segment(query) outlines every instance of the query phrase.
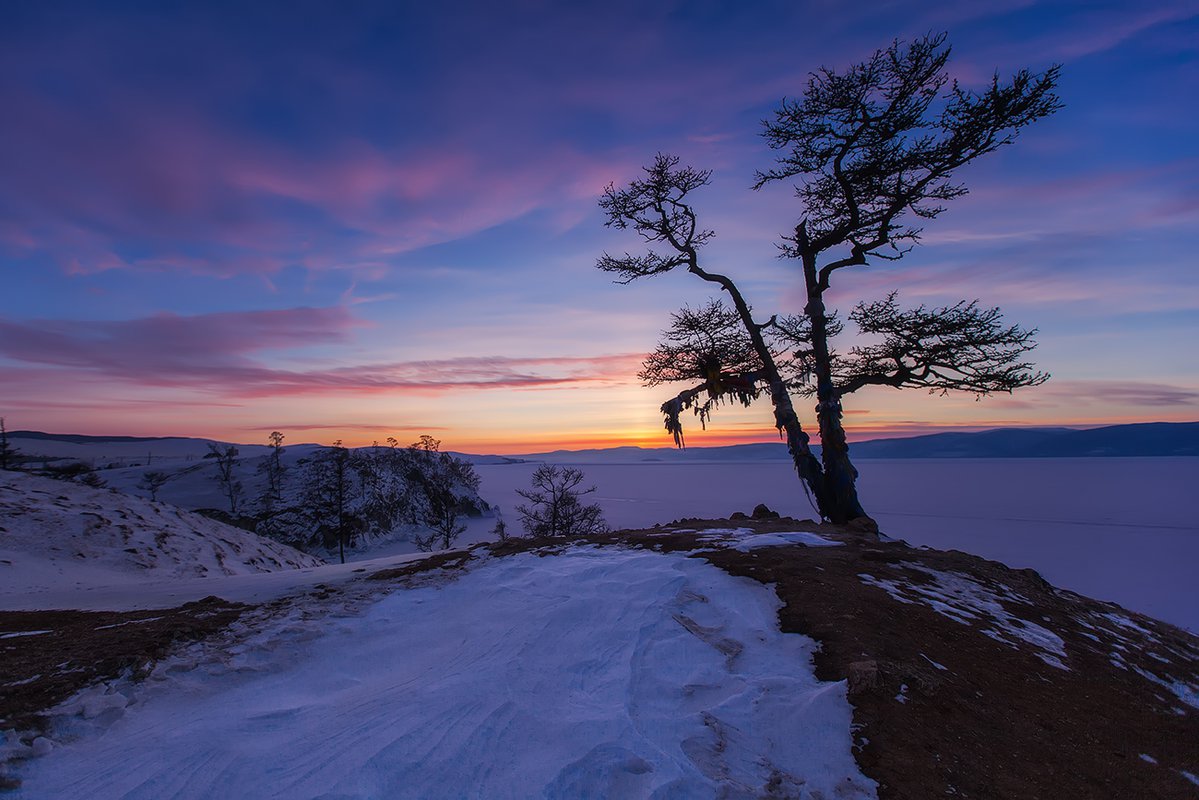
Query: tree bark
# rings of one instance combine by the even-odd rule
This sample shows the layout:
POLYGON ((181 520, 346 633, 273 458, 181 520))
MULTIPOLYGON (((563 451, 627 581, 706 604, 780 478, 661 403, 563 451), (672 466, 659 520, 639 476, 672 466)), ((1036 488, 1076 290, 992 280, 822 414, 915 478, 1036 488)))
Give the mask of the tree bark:
POLYGON ((830 505, 828 517, 834 523, 843 524, 855 519, 864 518, 869 519, 859 500, 856 490, 857 471, 850 460, 846 438, 842 422, 842 409, 839 395, 833 383, 827 332, 827 317, 813 256, 805 255, 803 259, 808 291, 808 302, 804 310, 811 324, 811 341, 813 353, 813 370, 817 388, 817 401, 816 411, 821 439, 823 474, 827 498, 830 505))
POLYGON ((826 477, 822 472, 820 463, 811 452, 809 435, 803 430, 788 393, 775 368, 769 383, 775 418, 776 427, 784 433, 788 449, 799 477, 807 486, 816 503, 819 516, 832 520, 836 509, 835 504, 829 495, 826 477))

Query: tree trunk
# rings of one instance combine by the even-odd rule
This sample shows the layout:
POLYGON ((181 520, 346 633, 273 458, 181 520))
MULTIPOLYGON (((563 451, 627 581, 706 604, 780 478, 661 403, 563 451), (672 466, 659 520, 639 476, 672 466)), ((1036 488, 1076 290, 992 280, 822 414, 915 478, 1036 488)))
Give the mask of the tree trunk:
POLYGON ((776 427, 785 434, 787 446, 800 479, 807 485, 816 503, 818 512, 822 518, 832 519, 835 508, 827 489, 827 483, 820 464, 812 453, 809 446, 810 438, 803 430, 783 382, 777 377, 770 382, 770 392, 774 410, 776 427))
POLYGON ((834 517, 837 507, 829 493, 827 480, 809 447, 810 437, 804 432, 772 353, 762 334, 762 328, 754 320, 749 306, 735 284, 726 276, 708 272, 699 267, 694 248, 688 250, 689 271, 707 281, 718 284, 730 297, 763 367, 762 374, 769 388, 775 416, 776 427, 785 434, 788 448, 799 477, 806 485, 815 500, 820 517, 836 521, 834 517))
POLYGON ((809 301, 805 309, 811 323, 814 374, 817 382, 817 402, 816 410, 821 438, 823 471, 827 495, 830 505, 829 520, 842 524, 858 518, 869 518, 861 505, 856 492, 857 471, 850 461, 842 419, 841 401, 832 381, 831 362, 827 340, 827 318, 821 292, 809 285, 809 301))

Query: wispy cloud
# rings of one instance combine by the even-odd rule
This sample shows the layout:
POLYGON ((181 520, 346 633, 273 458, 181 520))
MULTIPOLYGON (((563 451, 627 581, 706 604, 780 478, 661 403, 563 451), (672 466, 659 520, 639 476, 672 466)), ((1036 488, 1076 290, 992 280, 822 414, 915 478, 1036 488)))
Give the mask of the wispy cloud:
MULTIPOLYGON (((322 369, 281 369, 267 365, 260 353, 317 344, 345 342, 351 330, 362 324, 341 307, 199 315, 188 317, 166 314, 128 321, 0 320, 0 355, 19 362, 66 370, 140 386, 184 388, 242 398, 311 394, 361 394, 402 391, 428 393, 468 389, 513 389, 573 385, 604 385, 628 383, 643 355, 617 354, 588 357, 536 357, 474 356, 443 359, 363 364, 322 369)), ((61 383, 70 383, 64 372, 61 383)))

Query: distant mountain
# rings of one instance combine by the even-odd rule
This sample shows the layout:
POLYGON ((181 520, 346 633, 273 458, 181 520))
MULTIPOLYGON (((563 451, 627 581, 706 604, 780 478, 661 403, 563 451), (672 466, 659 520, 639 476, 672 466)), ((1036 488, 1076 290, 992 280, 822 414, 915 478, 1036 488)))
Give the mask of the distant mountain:
POLYGON ((1185 423, 1141 423, 1082 430, 1063 428, 1017 429, 998 429, 975 433, 944 433, 901 439, 876 440, 851 444, 851 453, 858 458, 1023 458, 1133 456, 1199 456, 1199 422, 1185 423))
POLYGON ((152 442, 172 440, 186 440, 191 437, 145 437, 123 436, 96 436, 69 434, 58 434, 35 431, 18 430, 9 432, 8 437, 16 439, 21 439, 62 442, 77 444, 130 443, 141 442, 152 442))
MULTIPOLYGON (((1141 423, 1080 430, 1068 428, 1003 428, 974 433, 940 433, 913 437, 864 441, 850 444, 852 458, 1003 458, 1199 456, 1199 422, 1185 423, 1141 423)), ((789 456, 783 443, 760 443, 719 447, 671 448, 645 448, 626 446, 606 449, 562 450, 518 456, 523 460, 581 464, 662 462, 667 463, 788 460, 789 456)))
POLYGON ((634 463, 657 462, 672 463, 738 461, 786 460, 790 458, 785 445, 781 443, 756 443, 716 447, 698 447, 682 449, 669 447, 655 448, 643 448, 635 446, 624 446, 604 449, 560 450, 516 456, 518 460, 576 464, 597 463, 634 463))

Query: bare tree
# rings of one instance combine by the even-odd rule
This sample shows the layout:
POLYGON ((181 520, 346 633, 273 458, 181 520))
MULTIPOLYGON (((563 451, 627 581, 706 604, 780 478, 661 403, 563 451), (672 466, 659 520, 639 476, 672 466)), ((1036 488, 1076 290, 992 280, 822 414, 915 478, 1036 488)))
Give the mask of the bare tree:
POLYGON ((496 538, 497 542, 506 542, 511 536, 508 532, 506 523, 503 519, 501 515, 497 513, 496 521, 491 532, 496 538))
POLYGON ((409 483, 413 488, 412 498, 415 518, 418 523, 429 529, 429 533, 415 533, 412 539, 420 550, 429 551, 439 544, 442 549, 449 549, 466 529, 462 519, 467 513, 460 493, 464 491, 477 491, 479 479, 472 466, 467 462, 440 451, 440 441, 428 435, 423 435, 406 450, 410 465, 407 474, 409 483))
POLYGON ((239 451, 234 445, 228 445, 223 448, 212 442, 208 443, 209 453, 207 457, 213 458, 217 469, 217 481, 228 501, 231 515, 237 515, 243 489, 242 483, 235 473, 236 464, 239 451))
POLYGON ((529 503, 517 506, 523 527, 531 536, 577 536, 605 532, 608 528, 598 505, 584 505, 580 498, 595 491, 595 487, 579 490, 585 475, 578 469, 543 463, 531 476, 531 489, 516 492, 529 503))
POLYGON ((150 492, 151 500, 156 501, 158 492, 169 480, 171 476, 167 473, 159 471, 147 471, 142 476, 138 484, 138 488, 150 492))
MULTIPOLYGON (((662 405, 667 427, 681 445, 680 411, 694 408, 704 422, 714 405, 729 398, 747 404, 765 392, 772 401, 776 426, 784 435, 797 470, 824 517, 839 523, 867 516, 855 492, 857 472, 850 461, 842 421, 841 396, 865 385, 924 386, 935 391, 964 390, 982 394, 1041 383, 1047 378, 1019 358, 1033 346, 1032 331, 1002 327, 998 311, 963 302, 943 309, 899 311, 893 294, 880 304, 859 305, 850 318, 866 332, 882 335, 883 344, 852 349, 840 359, 828 342, 841 328, 823 300, 836 271, 904 256, 918 240, 922 229, 910 220, 934 220, 947 202, 967 192, 953 175, 972 160, 1013 142, 1022 128, 1058 110, 1056 66, 1039 75, 1023 70, 1004 83, 996 74, 987 90, 976 93, 949 82, 945 68, 950 51, 943 34, 892 45, 840 74, 824 67, 811 76, 801 100, 784 101, 763 132, 770 147, 782 152, 775 169, 757 174, 755 188, 795 178, 803 216, 782 244, 782 256, 800 262, 808 295, 802 317, 758 319, 732 279, 700 265, 699 251, 714 234, 700 226, 689 195, 709 182, 710 173, 681 165, 677 157, 659 154, 644 177, 619 190, 609 186, 600 202, 610 227, 632 229, 656 249, 642 255, 602 256, 596 265, 625 283, 681 267, 725 291, 733 306, 690 315, 723 336, 739 322, 742 340, 718 341, 714 352, 723 356, 694 377, 703 382, 662 405), (821 461, 814 458, 788 393, 797 386, 812 385, 822 446, 821 461), (780 340, 796 345, 790 355, 779 349, 780 340)), ((676 380, 659 364, 648 363, 643 376, 649 383, 676 380)))
POLYGON ((308 512, 315 520, 317 531, 326 550, 337 547, 341 564, 345 562, 345 551, 347 546, 351 545, 360 526, 360 519, 353 513, 354 481, 350 451, 344 447, 341 440, 336 440, 332 447, 319 450, 307 465, 305 476, 305 499, 308 512))
POLYGON ((278 431, 272 431, 268 437, 272 450, 260 463, 259 471, 263 473, 267 479, 267 489, 263 499, 269 511, 274 505, 282 500, 282 488, 286 469, 282 462, 283 442, 286 436, 278 431))
POLYGON ((15 469, 15 458, 18 454, 17 449, 12 446, 9 440, 4 417, 0 417, 0 470, 6 470, 15 469))

